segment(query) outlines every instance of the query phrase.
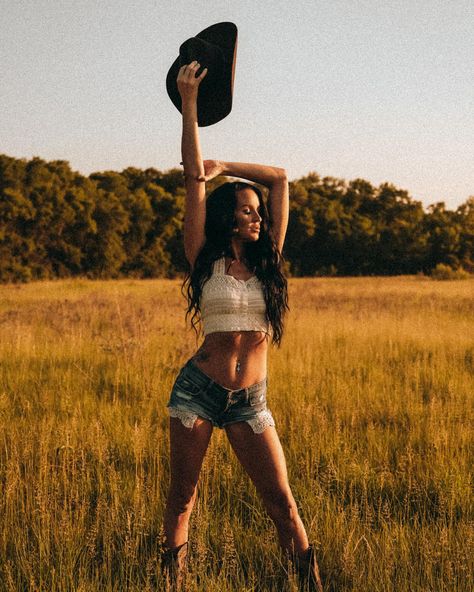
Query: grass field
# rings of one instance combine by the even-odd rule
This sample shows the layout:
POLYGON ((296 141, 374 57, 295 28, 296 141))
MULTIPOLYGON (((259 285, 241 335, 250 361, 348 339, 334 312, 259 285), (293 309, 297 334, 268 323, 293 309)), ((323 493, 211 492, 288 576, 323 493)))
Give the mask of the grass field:
MULTIPOLYGON (((292 487, 311 539, 318 542, 320 567, 329 592, 473 592, 474 583, 474 280, 437 282, 420 276, 387 278, 293 279, 290 283, 290 313, 282 348, 271 350, 268 400, 285 450, 292 487)), ((77 280, 0 286, 0 591, 136 591, 167 590, 156 568, 164 500, 168 482, 167 400, 176 371, 196 348, 195 335, 184 326, 184 304, 178 280, 92 282, 77 280)), ((203 470, 191 530, 191 570, 187 591, 295 591, 296 583, 279 551, 274 529, 245 474, 238 465, 222 432, 215 430, 203 470)))

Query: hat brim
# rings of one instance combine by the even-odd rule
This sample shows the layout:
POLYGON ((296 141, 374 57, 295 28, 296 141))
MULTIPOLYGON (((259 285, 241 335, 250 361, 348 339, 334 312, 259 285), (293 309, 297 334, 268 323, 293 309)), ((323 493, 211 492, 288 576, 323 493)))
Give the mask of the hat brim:
MULTIPOLYGON (((213 79, 212 84, 206 84, 207 74, 200 84, 197 101, 198 123, 200 127, 209 126, 225 118, 231 112, 237 45, 237 28, 235 24, 230 22, 222 22, 209 26, 195 36, 217 46, 221 49, 224 59, 222 71, 218 78, 213 79)), ((180 113, 182 112, 181 98, 177 86, 177 77, 181 65, 179 55, 169 69, 166 80, 166 86, 169 97, 180 113)))

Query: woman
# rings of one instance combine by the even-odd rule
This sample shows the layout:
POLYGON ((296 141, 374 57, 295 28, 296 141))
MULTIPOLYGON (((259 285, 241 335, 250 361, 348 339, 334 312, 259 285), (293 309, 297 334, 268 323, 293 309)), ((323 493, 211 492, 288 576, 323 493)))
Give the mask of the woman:
POLYGON ((288 481, 284 455, 271 414, 266 405, 267 350, 269 341, 280 343, 287 300, 286 281, 280 270, 281 253, 288 221, 288 183, 284 169, 261 165, 202 160, 197 123, 197 97, 199 84, 207 73, 206 69, 198 76, 199 63, 193 62, 180 68, 176 82, 182 101, 183 130, 182 151, 186 190, 186 209, 184 231, 185 254, 192 270, 187 281, 189 309, 194 325, 200 317, 205 337, 203 344, 181 370, 175 382, 168 405, 170 414, 171 481, 164 518, 165 548, 162 565, 178 582, 185 565, 188 542, 188 525, 196 494, 196 487, 201 466, 214 427, 224 428, 235 453, 254 483, 277 530, 280 545, 294 559, 299 572, 314 590, 322 591, 316 560, 297 509, 288 481), (242 178, 265 185, 269 191, 269 214, 258 188, 248 183, 225 183, 205 199, 205 182, 221 174, 242 178))

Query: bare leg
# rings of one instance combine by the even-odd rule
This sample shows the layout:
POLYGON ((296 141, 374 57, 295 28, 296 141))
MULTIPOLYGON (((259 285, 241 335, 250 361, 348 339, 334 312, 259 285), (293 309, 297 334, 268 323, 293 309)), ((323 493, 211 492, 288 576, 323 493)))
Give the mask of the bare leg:
POLYGON ((226 427, 227 436, 239 460, 255 485, 258 493, 262 498, 266 509, 276 526, 281 547, 286 550, 300 554, 306 551, 309 546, 307 535, 296 506, 288 481, 285 458, 275 427, 267 427, 263 433, 255 434, 246 422, 239 422, 226 427))
POLYGON ((198 479, 203 460, 209 443, 213 428, 210 422, 201 418, 197 418, 192 429, 185 427, 178 418, 170 417, 170 457, 171 479, 163 523, 166 545, 170 548, 176 547, 188 541, 188 525, 196 496, 198 479))

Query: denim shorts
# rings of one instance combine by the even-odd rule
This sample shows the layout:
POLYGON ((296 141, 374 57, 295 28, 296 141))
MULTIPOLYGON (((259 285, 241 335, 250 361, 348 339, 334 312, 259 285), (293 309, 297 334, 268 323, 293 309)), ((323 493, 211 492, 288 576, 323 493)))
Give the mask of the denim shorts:
POLYGON ((275 425, 271 412, 267 408, 266 399, 267 379, 247 387, 235 390, 229 389, 220 385, 208 376, 190 359, 181 369, 174 383, 167 406, 170 416, 179 418, 185 427, 192 429, 195 420, 199 417, 209 420, 216 427, 222 428, 230 424, 243 421, 247 422, 255 433, 262 433, 266 427, 275 425))

